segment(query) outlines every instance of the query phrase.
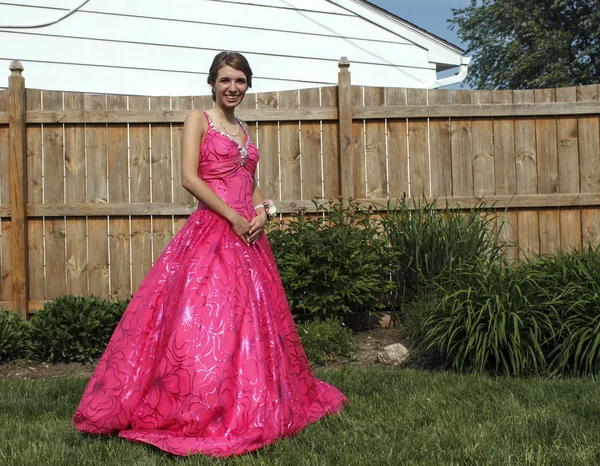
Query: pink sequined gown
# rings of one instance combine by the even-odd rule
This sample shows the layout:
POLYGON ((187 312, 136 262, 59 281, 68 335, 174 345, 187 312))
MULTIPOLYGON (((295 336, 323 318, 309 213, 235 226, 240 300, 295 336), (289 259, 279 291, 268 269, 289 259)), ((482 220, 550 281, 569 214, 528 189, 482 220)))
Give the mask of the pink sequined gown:
MULTIPOLYGON (((315 378, 301 344, 267 238, 263 233, 255 245, 246 246, 223 218, 200 205, 164 251, 142 282, 117 327, 84 393, 74 417, 74 424, 78 430, 96 434, 106 434, 118 431, 121 437, 151 444, 176 455, 201 454, 223 456, 251 451, 293 434, 327 414, 339 412, 347 400, 338 389, 315 378)), ((258 151, 247 135, 245 147, 240 146, 225 134, 218 131, 207 116, 209 128, 200 148, 199 176, 229 205, 250 220, 255 214, 250 194, 258 159, 258 151)))

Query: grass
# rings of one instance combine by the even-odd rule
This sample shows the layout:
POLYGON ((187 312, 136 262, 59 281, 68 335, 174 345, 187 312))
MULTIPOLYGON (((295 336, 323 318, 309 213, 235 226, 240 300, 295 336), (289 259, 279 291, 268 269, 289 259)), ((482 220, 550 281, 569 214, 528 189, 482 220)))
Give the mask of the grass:
POLYGON ((343 366, 318 370, 317 375, 341 388, 352 402, 340 416, 327 418, 307 428, 294 438, 285 440, 251 454, 219 460, 196 456, 178 459, 146 445, 131 443, 118 438, 94 437, 78 433, 71 425, 71 417, 86 383, 86 378, 74 377, 40 380, 0 380, 0 464, 13 466, 42 465, 313 465, 473 465, 477 464, 588 465, 600 463, 600 385, 591 378, 553 379, 525 379, 491 378, 486 376, 343 366))

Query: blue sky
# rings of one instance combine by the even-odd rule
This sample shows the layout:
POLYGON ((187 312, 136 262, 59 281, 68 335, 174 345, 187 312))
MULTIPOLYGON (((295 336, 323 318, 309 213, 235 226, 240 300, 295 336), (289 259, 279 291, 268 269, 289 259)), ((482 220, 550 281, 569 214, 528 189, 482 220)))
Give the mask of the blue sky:
POLYGON ((368 0, 372 3, 454 44, 464 49, 466 46, 459 41, 454 31, 450 31, 446 20, 452 17, 452 8, 464 8, 470 4, 470 0, 368 0))

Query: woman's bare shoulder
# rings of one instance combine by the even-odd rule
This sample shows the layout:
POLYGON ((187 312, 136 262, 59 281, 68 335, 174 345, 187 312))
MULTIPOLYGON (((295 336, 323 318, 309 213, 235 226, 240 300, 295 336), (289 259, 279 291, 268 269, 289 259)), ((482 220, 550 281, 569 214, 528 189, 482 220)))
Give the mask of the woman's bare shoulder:
POLYGON ((204 112, 200 110, 192 110, 186 117, 185 121, 186 125, 189 121, 190 124, 206 126, 207 120, 206 121, 206 116, 204 112))

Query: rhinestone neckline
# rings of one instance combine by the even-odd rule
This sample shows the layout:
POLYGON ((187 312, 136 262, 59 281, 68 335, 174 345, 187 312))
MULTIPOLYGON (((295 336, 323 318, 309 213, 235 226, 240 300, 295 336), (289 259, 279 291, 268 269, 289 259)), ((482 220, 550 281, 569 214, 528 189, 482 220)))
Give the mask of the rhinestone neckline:
POLYGON ((229 134, 227 132, 223 131, 216 127, 210 116, 205 112, 210 126, 211 128, 231 141, 237 145, 240 155, 240 166, 244 167, 246 162, 248 158, 248 151, 250 140, 249 136, 244 126, 241 121, 236 117, 237 122, 243 130, 245 137, 245 144, 242 145, 229 134))

